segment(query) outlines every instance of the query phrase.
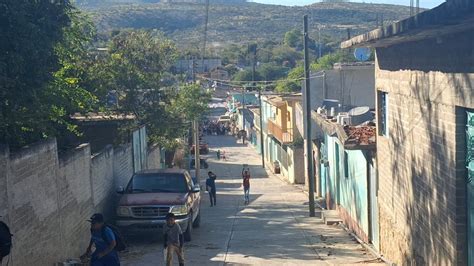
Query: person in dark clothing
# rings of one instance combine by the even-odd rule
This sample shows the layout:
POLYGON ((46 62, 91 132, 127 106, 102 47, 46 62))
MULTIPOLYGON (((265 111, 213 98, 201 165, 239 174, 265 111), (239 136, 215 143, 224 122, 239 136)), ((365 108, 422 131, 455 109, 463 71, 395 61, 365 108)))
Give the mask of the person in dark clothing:
POLYGON ((81 256, 81 258, 91 257, 90 266, 120 266, 120 263, 117 251, 115 249, 116 244, 116 240, 114 232, 110 228, 106 226, 103 215, 98 212, 91 217, 89 221, 91 224, 91 239, 88 247, 85 254, 81 256), (95 246, 95 250, 93 253, 91 252, 93 244, 95 246))
POLYGON ((208 173, 208 177, 206 180, 206 191, 208 191, 210 199, 211 207, 215 205, 216 205, 216 188, 215 181, 217 177, 216 176, 212 171, 209 171, 208 173))
POLYGON ((242 175, 243 180, 244 196, 244 202, 246 205, 249 204, 250 198, 250 191, 249 193, 250 187, 250 171, 248 168, 245 170, 243 170, 242 175))
POLYGON ((166 223, 163 227, 164 242, 164 246, 166 253, 166 266, 172 266, 173 252, 178 256, 179 265, 184 266, 184 249, 183 251, 184 240, 183 233, 181 227, 175 221, 175 215, 172 213, 168 213, 166 216, 166 223))

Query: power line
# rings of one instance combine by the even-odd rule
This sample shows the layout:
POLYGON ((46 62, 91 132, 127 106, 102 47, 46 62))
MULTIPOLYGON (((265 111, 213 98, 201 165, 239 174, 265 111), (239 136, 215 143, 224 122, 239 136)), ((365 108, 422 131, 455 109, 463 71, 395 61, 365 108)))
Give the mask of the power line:
MULTIPOLYGON (((274 83, 288 81, 296 81, 305 80, 305 78, 303 77, 295 79, 285 79, 271 80, 251 81, 234 81, 224 80, 214 79, 203 77, 200 78, 205 80, 212 81, 213 81, 225 83, 244 83, 242 84, 249 83, 263 83, 267 84, 270 83, 274 83)), ((311 75, 310 74, 310 78, 317 77, 322 77, 323 71, 319 71, 315 73, 311 75)))

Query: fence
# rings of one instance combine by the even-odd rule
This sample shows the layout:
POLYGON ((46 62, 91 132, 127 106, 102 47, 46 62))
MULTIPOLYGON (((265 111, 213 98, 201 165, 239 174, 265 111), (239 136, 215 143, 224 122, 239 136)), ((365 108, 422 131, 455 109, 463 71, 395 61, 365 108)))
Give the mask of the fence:
MULTIPOLYGON (((114 148, 109 146, 97 154, 91 155, 90 146, 86 143, 67 153, 58 155, 56 140, 48 140, 31 146, 11 154, 7 146, 0 146, 0 214, 3 220, 9 224, 14 235, 10 265, 52 265, 67 258, 76 257, 84 251, 89 241, 89 224, 85 221, 95 212, 103 212, 110 218, 113 214, 116 200, 114 191, 117 186, 125 185, 133 173, 133 161, 132 148, 130 144, 114 148)), ((159 149, 152 149, 149 158, 155 158, 159 161, 159 149)))

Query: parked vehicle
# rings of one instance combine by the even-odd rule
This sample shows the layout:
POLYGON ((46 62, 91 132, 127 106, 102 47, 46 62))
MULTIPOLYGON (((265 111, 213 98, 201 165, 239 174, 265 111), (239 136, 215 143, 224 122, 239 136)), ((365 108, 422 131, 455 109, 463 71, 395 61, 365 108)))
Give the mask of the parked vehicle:
MULTIPOLYGON (((204 142, 200 142, 199 145, 199 153, 202 154, 208 154, 209 152, 209 148, 208 144, 204 142)), ((190 149, 190 153, 193 154, 194 154, 195 150, 195 145, 193 144, 190 149)))
POLYGON ((184 237, 186 241, 191 241, 192 227, 199 227, 200 223, 200 205, 201 201, 199 184, 195 185, 188 171, 181 169, 159 169, 157 170, 147 170, 141 171, 133 175, 126 188, 119 188, 117 192, 122 194, 117 209, 117 220, 116 225, 124 230, 131 229, 161 228, 166 223, 165 216, 170 212, 176 214, 176 221, 181 227, 184 233, 184 237))
POLYGON ((219 123, 230 123, 231 121, 231 117, 227 115, 223 115, 219 117, 218 122, 219 123))

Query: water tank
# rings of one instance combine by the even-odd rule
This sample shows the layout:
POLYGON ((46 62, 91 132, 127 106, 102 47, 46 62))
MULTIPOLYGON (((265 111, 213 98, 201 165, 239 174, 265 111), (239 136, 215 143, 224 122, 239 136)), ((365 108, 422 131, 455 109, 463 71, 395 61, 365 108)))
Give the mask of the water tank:
POLYGON ((331 109, 333 106, 337 114, 338 110, 339 104, 339 100, 331 99, 324 99, 322 105, 326 110, 331 110, 331 109))
POLYGON ((359 125, 367 121, 371 121, 373 119, 373 115, 371 111, 370 113, 370 108, 366 106, 362 106, 364 107, 356 107, 350 110, 348 113, 350 117, 351 125, 359 125))

